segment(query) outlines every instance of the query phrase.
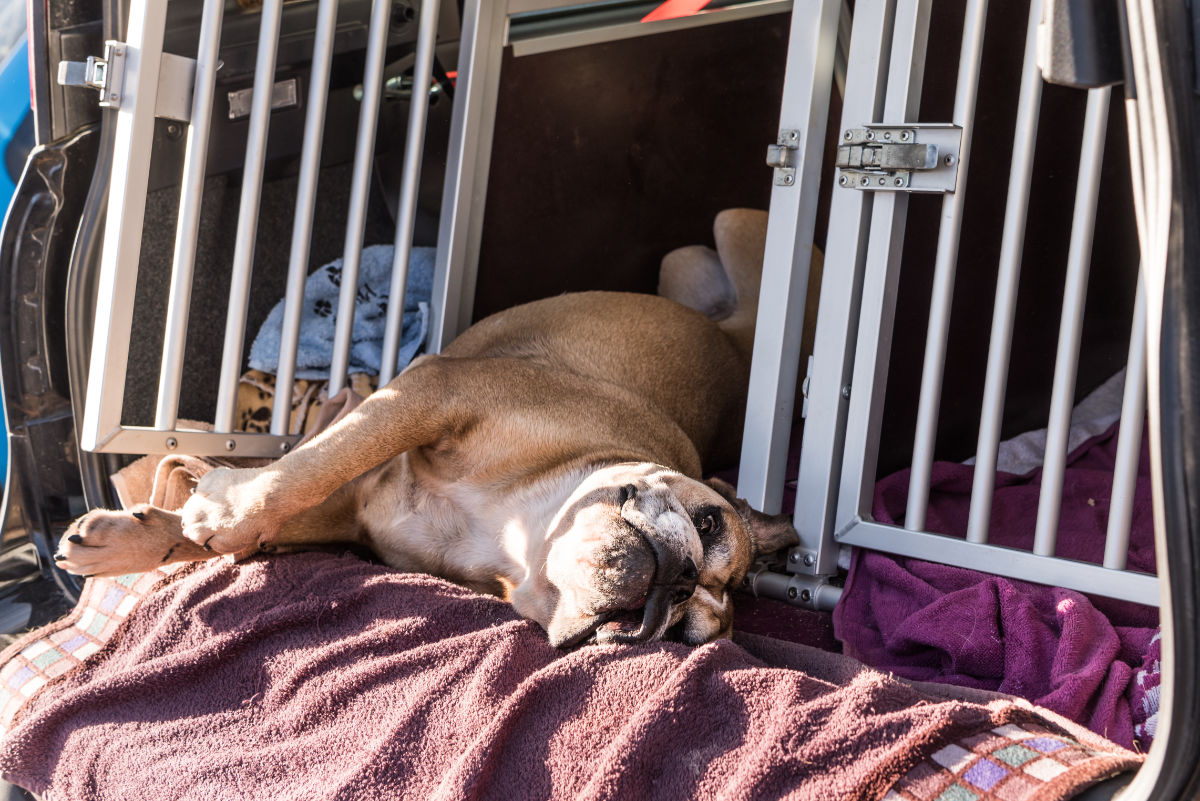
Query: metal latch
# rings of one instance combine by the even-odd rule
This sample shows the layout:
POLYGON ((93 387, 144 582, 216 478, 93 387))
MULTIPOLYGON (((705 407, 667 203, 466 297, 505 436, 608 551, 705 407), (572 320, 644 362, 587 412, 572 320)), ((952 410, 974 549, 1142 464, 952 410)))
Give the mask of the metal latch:
POLYGON ((790 186, 795 183, 795 170, 800 141, 800 132, 792 129, 786 129, 779 132, 777 144, 768 146, 766 164, 774 168, 774 185, 790 186))
MULTIPOLYGON (((89 56, 85 62, 63 61, 59 63, 57 80, 60 85, 94 88, 99 92, 99 106, 119 109, 123 98, 127 44, 111 40, 105 42, 104 57, 89 56)), ((168 53, 162 53, 160 58, 155 109, 155 116, 189 123, 194 89, 196 60, 168 53)))
POLYGON ((120 42, 110 40, 105 43, 104 55, 101 59, 90 55, 85 62, 64 61, 59 63, 57 80, 60 85, 90 87, 99 91, 99 104, 104 107, 119 107, 123 84, 126 46, 120 42))
POLYGON ((961 144, 961 127, 949 124, 918 125, 870 125, 844 131, 837 151, 836 164, 840 171, 838 182, 841 186, 869 190, 953 192, 956 184, 958 156, 961 144))

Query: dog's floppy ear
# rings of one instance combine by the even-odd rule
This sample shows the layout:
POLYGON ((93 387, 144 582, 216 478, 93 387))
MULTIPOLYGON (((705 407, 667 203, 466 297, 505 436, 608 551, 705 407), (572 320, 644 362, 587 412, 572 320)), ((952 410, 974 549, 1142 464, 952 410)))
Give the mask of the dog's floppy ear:
POLYGON ((737 497, 735 488, 720 478, 712 477, 705 482, 731 503, 750 528, 754 544, 756 555, 766 554, 783 548, 799 545, 799 538, 788 515, 767 515, 751 508, 747 501, 737 497))

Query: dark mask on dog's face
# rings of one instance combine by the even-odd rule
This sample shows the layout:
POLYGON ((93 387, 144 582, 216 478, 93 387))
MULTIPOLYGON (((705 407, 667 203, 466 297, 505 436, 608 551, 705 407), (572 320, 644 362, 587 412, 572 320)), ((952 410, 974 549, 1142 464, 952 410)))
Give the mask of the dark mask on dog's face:
POLYGON ((731 590, 741 581, 756 555, 797 543, 798 537, 786 519, 758 514, 733 496, 733 488, 721 481, 700 482, 651 463, 613 465, 596 471, 577 488, 551 525, 544 570, 544 590, 552 596, 540 619, 555 646, 566 647, 583 642, 644 642, 662 638, 699 644, 731 634, 733 612, 731 590))

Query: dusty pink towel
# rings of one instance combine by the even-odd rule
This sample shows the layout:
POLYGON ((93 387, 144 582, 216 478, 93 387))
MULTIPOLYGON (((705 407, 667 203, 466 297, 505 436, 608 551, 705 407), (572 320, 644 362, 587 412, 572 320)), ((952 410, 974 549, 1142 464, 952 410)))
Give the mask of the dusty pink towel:
MULTIPOLYGON (((538 625, 518 618, 508 605, 427 576, 400 573, 347 556, 307 553, 230 563, 218 560, 168 576, 138 604, 101 649, 30 693, 0 745, 0 772, 48 798, 130 799, 499 798, 505 799, 752 798, 877 799, 892 786, 905 799, 969 788, 973 798, 1057 799, 1118 770, 1136 766, 1139 758, 1063 721, 1061 725, 1016 702, 963 690, 958 700, 917 689, 835 654, 754 636, 692 648, 670 643, 580 648, 568 654, 551 649, 538 625)), ((0 679, 6 689, 40 669, 49 669, 87 637, 60 630, 48 639, 29 638, 10 649, 0 679)), ((120 582, 90 581, 90 598, 102 608, 125 608, 120 582)))

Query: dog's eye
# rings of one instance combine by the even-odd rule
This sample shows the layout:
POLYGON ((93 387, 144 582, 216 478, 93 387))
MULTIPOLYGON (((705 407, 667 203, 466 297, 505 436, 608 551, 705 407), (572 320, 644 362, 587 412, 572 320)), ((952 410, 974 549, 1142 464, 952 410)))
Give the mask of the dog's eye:
POLYGON ((707 539, 712 537, 719 533, 721 528, 721 516, 719 511, 710 507, 707 507, 698 511, 693 518, 693 522, 699 536, 703 539, 707 539))

